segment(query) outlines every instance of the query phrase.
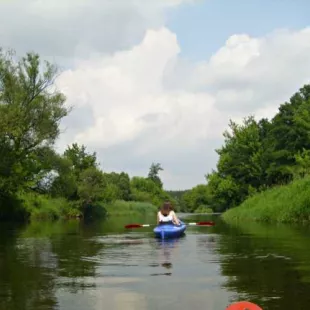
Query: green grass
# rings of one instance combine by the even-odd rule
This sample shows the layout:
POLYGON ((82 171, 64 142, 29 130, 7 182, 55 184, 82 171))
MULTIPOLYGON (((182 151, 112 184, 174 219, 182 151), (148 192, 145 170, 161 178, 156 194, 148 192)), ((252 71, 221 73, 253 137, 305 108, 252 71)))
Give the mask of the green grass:
POLYGON ((125 201, 118 200, 114 202, 109 204, 104 205, 105 208, 110 216, 122 215, 129 214, 127 215, 143 214, 152 213, 156 214, 156 213, 158 209, 157 207, 150 203, 145 202, 125 201))
POLYGON ((80 210, 63 198, 52 198, 45 195, 38 194, 34 193, 23 193, 18 197, 22 200, 22 204, 28 214, 29 214, 30 220, 54 220, 62 218, 70 218, 79 216, 81 214, 80 210))
POLYGON ((295 181, 288 185, 276 187, 261 193, 255 195, 249 198, 240 205, 225 212, 221 217, 226 221, 239 221, 250 220, 264 222, 295 223, 306 222, 310 222, 310 176, 304 179, 295 181))
POLYGON ((107 216, 107 214, 111 216, 124 215, 135 215, 156 214, 158 208, 151 203, 130 201, 130 202, 118 200, 112 203, 96 202, 92 205, 88 206, 83 209, 80 201, 69 201, 63 198, 53 198, 47 195, 38 194, 33 192, 24 192, 18 194, 18 199, 16 203, 21 210, 20 213, 31 221, 52 221, 62 219, 70 219, 82 216, 94 218, 103 218, 107 216))
POLYGON ((207 206, 202 205, 200 206, 196 209, 195 209, 194 213, 204 213, 208 214, 209 213, 213 213, 213 212, 212 208, 211 208, 207 206))

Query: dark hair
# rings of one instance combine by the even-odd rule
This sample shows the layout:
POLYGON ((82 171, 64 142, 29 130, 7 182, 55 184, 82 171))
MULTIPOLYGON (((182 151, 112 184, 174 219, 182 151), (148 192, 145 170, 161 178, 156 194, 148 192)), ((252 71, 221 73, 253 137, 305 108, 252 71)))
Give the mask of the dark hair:
POLYGON ((173 211, 173 207, 172 205, 169 201, 165 201, 162 205, 161 207, 161 211, 162 213, 166 213, 167 211, 167 213, 171 211, 172 209, 173 211))

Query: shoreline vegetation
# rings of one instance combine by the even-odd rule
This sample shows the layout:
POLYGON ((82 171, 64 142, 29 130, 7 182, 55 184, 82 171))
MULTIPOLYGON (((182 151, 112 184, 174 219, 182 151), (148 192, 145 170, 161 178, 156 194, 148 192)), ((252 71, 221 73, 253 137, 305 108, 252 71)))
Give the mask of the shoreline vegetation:
POLYGON ((130 176, 126 173, 104 172, 97 161, 97 153, 88 152, 85 145, 72 144, 67 146, 66 150, 61 154, 57 153, 54 148, 56 142, 60 135, 60 121, 70 114, 71 108, 66 105, 66 97, 55 88, 54 81, 59 73, 57 67, 47 62, 42 62, 38 54, 28 52, 23 58, 17 59, 13 52, 6 52, 0 49, 0 204, 0 221, 6 221, 53 220, 86 217, 98 218, 107 216, 107 214, 142 214, 156 212, 158 207, 166 200, 170 200, 176 209, 180 209, 177 201, 164 188, 158 173, 163 169, 159 163, 151 163, 147 177, 130 176))
POLYGON ((245 221, 252 220, 250 221, 266 222, 291 223, 310 222, 310 177, 303 179, 294 181, 288 185, 282 186, 278 186, 250 197, 239 206, 231 209, 225 212, 221 217, 227 222, 245 221))
POLYGON ((279 106, 278 111, 271 120, 264 118, 257 121, 252 115, 245 118, 241 124, 230 120, 228 129, 223 133, 224 139, 223 146, 215 151, 219 156, 216 168, 206 175, 206 184, 200 184, 187 191, 182 197, 188 209, 193 212, 201 205, 209 207, 216 213, 222 213, 221 217, 226 221, 251 221, 289 223, 304 222, 310 223, 310 85, 306 84, 295 93, 290 99, 279 106))
POLYGON ((57 67, 47 62, 42 62, 38 54, 28 53, 22 58, 16 59, 14 53, 0 50, 0 220, 14 221, 37 220, 53 220, 63 218, 89 217, 98 218, 110 215, 154 213, 165 200, 170 200, 177 211, 193 213, 221 213, 224 220, 246 220, 285 222, 310 221, 310 198, 308 194, 310 171, 310 85, 304 85, 286 102, 280 105, 277 114, 270 120, 264 118, 257 121, 252 115, 244 118, 241 124, 230 120, 227 130, 223 133, 224 142, 222 147, 215 150, 219 157, 216 167, 211 173, 205 175, 206 184, 200 184, 188 190, 168 191, 164 189, 159 174, 163 169, 159 163, 152 163, 147 176, 130 176, 126 173, 106 172, 100 168, 96 152, 89 152, 85 145, 70 144, 61 155, 55 151, 54 146, 60 135, 60 121, 71 113, 71 107, 66 106, 66 97, 55 88, 54 81, 59 73, 57 67))

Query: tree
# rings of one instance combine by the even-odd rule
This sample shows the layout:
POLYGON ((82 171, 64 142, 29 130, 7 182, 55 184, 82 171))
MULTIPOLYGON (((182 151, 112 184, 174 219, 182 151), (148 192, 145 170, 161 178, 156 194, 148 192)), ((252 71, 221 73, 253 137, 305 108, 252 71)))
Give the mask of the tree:
POLYGON ((58 158, 57 163, 54 168, 56 175, 53 180, 50 189, 50 193, 54 196, 61 196, 71 200, 78 200, 97 199, 103 191, 104 177, 102 172, 98 168, 96 153, 91 154, 86 151, 86 147, 83 145, 79 145, 73 142, 72 146, 68 146, 63 155, 58 158))
POLYGON ((224 132, 225 141, 223 146, 216 151, 219 155, 219 159, 217 165, 217 171, 207 176, 212 195, 217 199, 218 208, 223 209, 238 205, 255 189, 259 189, 264 184, 266 177, 265 166, 265 151, 262 136, 266 127, 256 122, 253 116, 244 119, 241 125, 231 121, 229 125, 231 132, 227 131, 224 132))
POLYGON ((14 61, 13 57, 13 53, 5 53, 0 50, 0 155, 1 159, 0 170, 0 199, 9 196, 16 195, 17 191, 28 188, 39 181, 42 176, 40 173, 41 169, 48 170, 46 156, 48 157, 51 149, 60 133, 59 126, 61 119, 67 115, 70 109, 65 107, 65 95, 52 88, 58 71, 56 67, 47 62, 43 68, 38 54, 28 53, 20 61, 14 61))
POLYGON ((90 154, 86 152, 86 146, 82 145, 80 147, 77 143, 73 143, 72 146, 68 146, 64 153, 64 157, 65 157, 71 160, 73 167, 74 170, 77 176, 83 171, 87 169, 92 167, 97 168, 98 166, 96 157, 96 153, 94 152, 90 154))
POLYGON ((182 202, 184 206, 187 211, 192 212, 200 206, 211 206, 212 201, 211 199, 210 188, 205 184, 200 184, 187 191, 182 197, 182 202))
POLYGON ((310 148, 310 136, 309 132, 310 128, 310 85, 305 85, 291 97, 289 102, 286 102, 280 106, 279 111, 272 120, 270 128, 270 133, 268 137, 269 159, 270 165, 267 171, 271 184, 288 183, 293 179, 293 175, 291 167, 295 165, 295 154, 302 151, 303 148, 308 149, 310 148))
POLYGON ((98 201, 103 199, 104 197, 103 193, 106 186, 106 183, 102 172, 94 167, 90 167, 85 169, 81 172, 80 177, 78 184, 78 194, 79 198, 83 201, 98 201))
POLYGON ((227 176, 224 178, 214 171, 206 176, 208 183, 207 185, 209 190, 210 200, 210 204, 213 210, 218 211, 216 212, 221 212, 229 208, 234 207, 241 203, 242 199, 246 199, 245 198, 244 188, 242 191, 237 183, 231 176, 227 176))
POLYGON ((158 174, 159 174, 159 171, 163 171, 163 169, 159 163, 152 163, 151 167, 150 167, 148 175, 148 179, 152 180, 154 182, 161 188, 163 187, 162 181, 161 180, 158 174))
POLYGON ((207 184, 212 201, 211 206, 219 211, 239 205, 248 197, 271 186, 288 183, 297 177, 303 177, 309 173, 310 157, 309 153, 310 145, 310 85, 305 85, 286 102, 279 107, 279 111, 272 120, 262 119, 257 122, 252 115, 244 119, 241 125, 230 120, 229 126, 230 130, 224 132, 224 145, 216 151, 219 155, 216 170, 207 175, 207 184))
POLYGON ((116 194, 117 199, 121 199, 127 201, 131 200, 131 196, 130 179, 128 174, 123 172, 119 173, 111 172, 113 173, 104 173, 104 177, 108 186, 110 186, 110 193, 113 192, 115 197, 116 194))

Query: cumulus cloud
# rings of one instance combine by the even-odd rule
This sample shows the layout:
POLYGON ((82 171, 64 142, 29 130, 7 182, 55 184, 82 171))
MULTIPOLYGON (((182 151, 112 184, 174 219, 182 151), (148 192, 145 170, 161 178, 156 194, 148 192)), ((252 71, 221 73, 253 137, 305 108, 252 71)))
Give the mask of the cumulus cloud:
POLYGON ((232 35, 214 55, 202 62, 194 63, 182 59, 176 34, 165 27, 166 10, 196 0, 112 0, 45 0, 15 0, 0 3, 0 38, 2 46, 15 48, 20 56, 31 49, 37 52, 44 58, 57 61, 65 70, 57 81, 58 88, 67 95, 68 105, 74 105, 74 110, 62 123, 63 133, 57 145, 59 152, 73 142, 83 143, 92 151, 96 151, 105 171, 126 171, 132 175, 146 175, 151 162, 160 162, 165 169, 161 174, 166 188, 177 189, 188 188, 204 181, 204 175, 215 167, 217 156, 214 150, 222 144, 222 133, 226 128, 230 118, 239 121, 250 113, 260 117, 272 117, 281 103, 288 99, 302 85, 309 82, 310 62, 310 28, 293 31, 279 30, 262 37, 252 37, 245 33, 232 35))
POLYGON ((98 151, 102 159, 104 168, 118 170, 125 170, 133 174, 146 174, 151 161, 160 161, 165 169, 162 175, 167 188, 186 188, 204 181, 204 174, 208 172, 215 166, 216 159, 214 148, 219 147, 223 130, 227 127, 228 119, 240 120, 250 114, 255 114, 259 117, 272 117, 277 110, 278 105, 289 98, 307 80, 310 67, 310 29, 276 32, 261 38, 252 38, 245 34, 231 36, 221 49, 205 62, 193 64, 185 64, 179 55, 180 51, 176 35, 167 28, 163 27, 157 30, 148 30, 141 42, 130 49, 105 56, 80 61, 75 68, 64 72, 58 81, 58 86, 67 95, 69 104, 75 104, 76 114, 67 118, 73 123, 83 122, 83 114, 88 120, 80 128, 68 126, 67 131, 61 142, 63 147, 72 141, 83 143, 98 151))
POLYGON ((112 0, 12 0, 0 2, 0 37, 2 46, 13 48, 20 54, 33 50, 46 58, 60 62, 63 66, 68 67, 74 63, 74 58, 81 58, 90 57, 99 53, 110 53, 129 48, 134 44, 139 43, 143 38, 147 29, 163 26, 166 9, 194 0, 112 0))
MULTIPOLYGON (((76 103, 77 107, 89 106, 96 117, 92 126, 77 135, 77 139, 91 145, 99 145, 106 147, 132 140, 141 135, 149 136, 156 133, 163 138, 155 142, 158 146, 168 141, 181 147, 185 141, 189 145, 195 143, 196 139, 212 135, 208 124, 202 125, 206 114, 212 112, 213 98, 207 93, 198 93, 185 92, 181 90, 170 92, 163 88, 162 81, 166 65, 177 57, 179 50, 175 35, 163 28, 157 31, 148 31, 142 43, 131 50, 117 53, 112 56, 81 62, 76 69, 65 71, 59 80, 60 88, 68 94, 69 102, 76 103), (199 115, 202 121, 195 124, 199 115)), ((150 147, 154 146, 154 141, 145 142, 140 152, 147 152, 146 143, 150 147)))

